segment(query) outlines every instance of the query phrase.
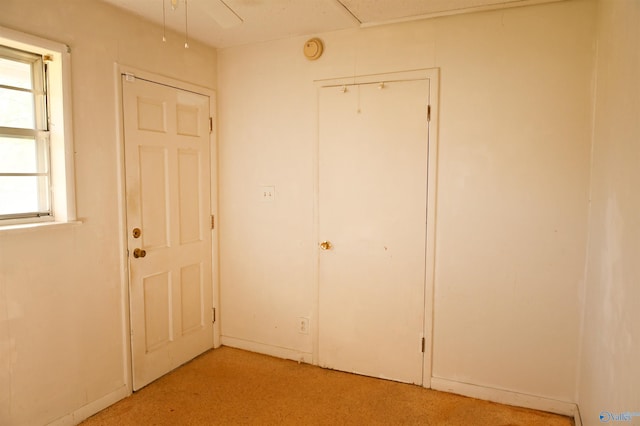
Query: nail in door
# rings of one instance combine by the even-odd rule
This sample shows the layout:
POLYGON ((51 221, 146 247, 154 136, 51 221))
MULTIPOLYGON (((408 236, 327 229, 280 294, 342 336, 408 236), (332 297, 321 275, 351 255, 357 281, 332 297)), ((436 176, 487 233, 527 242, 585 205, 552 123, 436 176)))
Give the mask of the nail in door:
POLYGON ((123 96, 126 190, 130 285, 130 307, 132 334, 133 386, 135 391, 213 346, 212 309, 212 282, 210 208, 209 97, 137 78, 123 76, 123 96))
POLYGON ((409 383, 421 384, 423 363, 422 345, 424 316, 427 168, 427 110, 429 91, 428 79, 321 88, 319 110, 319 238, 329 243, 319 245, 319 364, 324 367, 409 383))

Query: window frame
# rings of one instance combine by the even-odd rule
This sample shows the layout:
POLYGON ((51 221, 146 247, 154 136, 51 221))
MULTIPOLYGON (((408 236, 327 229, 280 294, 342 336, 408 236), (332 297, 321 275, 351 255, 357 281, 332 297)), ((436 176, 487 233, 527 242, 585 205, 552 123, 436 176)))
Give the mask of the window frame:
POLYGON ((0 126, 0 137, 12 139, 27 139, 34 140, 38 164, 34 172, 4 172, 0 169, 0 177, 34 177, 38 179, 37 201, 38 209, 34 211, 26 211, 4 214, 0 214, 0 223, 10 220, 45 221, 53 219, 52 198, 50 168, 48 100, 47 88, 48 86, 47 57, 32 52, 28 52, 0 44, 0 58, 17 63, 27 64, 30 70, 31 88, 8 85, 0 85, 2 89, 15 92, 30 93, 33 101, 33 123, 31 128, 21 127, 8 127, 0 126))
POLYGON ((6 218, 0 219, 0 231, 23 225, 28 226, 42 224, 76 222, 75 182, 74 167, 71 100, 70 49, 67 45, 10 29, 5 28, 0 26, 0 44, 9 48, 41 55, 46 62, 47 70, 46 88, 47 92, 47 118, 46 129, 35 131, 41 136, 46 134, 48 138, 50 189, 50 215, 15 218, 6 218))

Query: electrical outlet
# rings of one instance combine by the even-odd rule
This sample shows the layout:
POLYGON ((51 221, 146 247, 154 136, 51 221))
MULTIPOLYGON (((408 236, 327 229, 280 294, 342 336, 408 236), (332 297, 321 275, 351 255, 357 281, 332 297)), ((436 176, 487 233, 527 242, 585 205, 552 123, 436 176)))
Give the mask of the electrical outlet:
POLYGON ((275 187, 273 186, 261 186, 260 189, 260 197, 261 201, 266 202, 273 202, 275 197, 275 187))
POLYGON ((303 317, 298 317, 298 332, 302 334, 309 334, 309 318, 303 317))

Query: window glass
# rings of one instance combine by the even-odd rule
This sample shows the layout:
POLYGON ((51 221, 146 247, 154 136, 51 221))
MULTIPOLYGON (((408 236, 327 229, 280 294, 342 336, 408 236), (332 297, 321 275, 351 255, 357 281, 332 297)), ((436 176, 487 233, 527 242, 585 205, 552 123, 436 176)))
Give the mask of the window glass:
POLYGON ((12 138, 0 137, 0 169, 4 173, 34 173, 45 172, 46 170, 40 160, 35 138, 12 138))
POLYGON ((48 197, 48 192, 41 193, 42 186, 48 186, 48 176, 0 176, 0 215, 12 215, 42 213, 46 208, 49 202, 48 197))
POLYGON ((0 58, 0 85, 31 90, 32 88, 31 64, 3 58, 0 58))
POLYGON ((35 117, 34 98, 33 93, 29 92, 18 91, 10 89, 0 88, 0 127, 10 127, 28 129, 33 129, 35 126, 35 117))

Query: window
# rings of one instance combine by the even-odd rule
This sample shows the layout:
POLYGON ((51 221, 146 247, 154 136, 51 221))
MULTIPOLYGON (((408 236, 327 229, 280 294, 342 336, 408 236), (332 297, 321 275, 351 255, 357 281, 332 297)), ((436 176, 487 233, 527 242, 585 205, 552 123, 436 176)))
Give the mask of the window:
POLYGON ((26 224, 37 222, 66 222, 75 220, 75 209, 70 104, 69 51, 68 46, 0 27, 0 226, 26 224))
POLYGON ((0 45, 0 219, 48 217, 52 216, 50 183, 49 142, 46 83, 47 79, 45 57, 0 45))

